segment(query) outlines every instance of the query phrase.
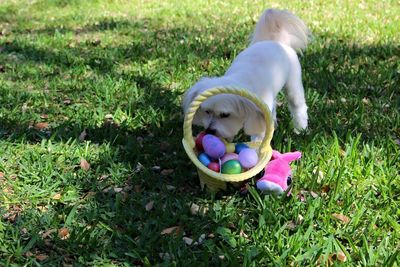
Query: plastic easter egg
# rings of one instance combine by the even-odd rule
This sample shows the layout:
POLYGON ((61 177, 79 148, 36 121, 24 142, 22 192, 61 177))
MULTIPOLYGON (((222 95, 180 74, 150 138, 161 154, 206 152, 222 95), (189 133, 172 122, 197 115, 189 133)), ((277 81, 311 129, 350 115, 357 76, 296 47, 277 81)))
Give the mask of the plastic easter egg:
POLYGON ((222 173, 227 174, 240 174, 242 169, 240 164, 238 160, 229 160, 222 165, 221 169, 222 173))
POLYGON ((249 148, 249 146, 243 143, 239 143, 235 145, 235 153, 239 154, 241 151, 242 150, 245 148, 249 148))
POLYGON ((221 165, 225 163, 226 161, 231 160, 233 159, 238 160, 238 156, 239 157, 236 153, 226 153, 221 159, 221 165))
POLYGON ((243 148, 239 154, 238 158, 240 163, 242 167, 248 169, 253 167, 257 164, 258 160, 258 156, 256 151, 255 149, 247 148, 243 148))
POLYGON ((213 162, 211 162, 207 167, 212 170, 219 173, 220 171, 220 167, 219 163, 213 162))
POLYGON ((204 165, 207 166, 211 163, 211 159, 209 157, 206 153, 202 153, 198 155, 198 157, 199 161, 204 165))
POLYGON ((220 158, 225 154, 226 150, 225 144, 217 137, 213 135, 208 134, 203 137, 202 143, 205 153, 209 156, 214 159, 216 159, 220 158))
POLYGON ((231 153, 235 152, 235 144, 231 143, 228 143, 224 146, 226 146, 226 153, 231 153))
POLYGON ((203 148, 202 141, 203 139, 206 134, 204 131, 202 132, 200 132, 197 136, 195 140, 195 144, 197 151, 201 152, 205 150, 203 148))
POLYGON ((234 143, 230 143, 228 142, 224 139, 221 140, 224 142, 224 143, 226 147, 226 153, 231 153, 235 152, 235 145, 234 143))

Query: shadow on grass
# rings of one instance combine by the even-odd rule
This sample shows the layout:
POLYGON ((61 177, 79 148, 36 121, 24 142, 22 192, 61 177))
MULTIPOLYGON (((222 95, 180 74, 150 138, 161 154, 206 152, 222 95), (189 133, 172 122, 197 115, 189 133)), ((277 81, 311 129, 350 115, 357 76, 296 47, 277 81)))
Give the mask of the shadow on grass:
MULTIPOLYGON (((66 224, 66 220, 58 218, 57 214, 65 214, 73 224, 65 226, 72 229, 69 239, 61 240, 55 234, 46 238, 37 234, 31 247, 50 254, 51 258, 66 262, 78 260, 81 255, 85 255, 85 261, 95 261, 96 257, 114 258, 115 262, 126 261, 139 264, 160 262, 173 255, 176 260, 187 258, 188 262, 219 262, 219 257, 213 251, 219 243, 218 249, 233 258, 232 262, 236 261, 237 249, 224 243, 223 238, 216 242, 197 247, 188 247, 182 240, 184 230, 186 236, 199 233, 214 233, 218 225, 229 225, 229 220, 216 222, 213 216, 198 217, 191 214, 189 205, 196 197, 203 196, 199 189, 193 165, 189 162, 181 146, 181 125, 180 108, 176 104, 179 94, 161 85, 160 81, 146 74, 129 76, 128 82, 136 83, 145 92, 142 110, 152 107, 166 112, 166 121, 146 122, 137 128, 110 120, 105 121, 99 126, 72 118, 43 130, 38 130, 24 122, 3 115, 0 120, 0 137, 15 142, 24 141, 36 143, 49 138, 55 142, 64 142, 71 139, 78 140, 80 134, 86 129, 87 135, 86 140, 98 144, 109 144, 112 156, 103 156, 91 167, 96 170, 84 183, 77 181, 84 194, 94 192, 95 196, 89 197, 83 206, 78 203, 54 203, 54 217, 49 217, 51 224, 56 226, 66 224), (107 173, 114 162, 120 162, 129 169, 144 168, 124 178, 122 184, 109 184, 99 181, 98 173, 107 173), (161 235, 161 230, 176 226, 180 229, 176 235, 161 235), (161 174, 160 170, 173 170, 168 174, 161 174), (153 207, 146 206, 153 201, 153 207)), ((304 81, 309 97, 311 134, 297 138, 300 147, 311 141, 313 133, 321 133, 331 137, 334 131, 341 140, 351 133, 361 133, 364 141, 368 142, 398 134, 399 121, 398 106, 399 96, 395 86, 399 83, 398 60, 399 46, 393 45, 359 47, 336 41, 338 37, 322 36, 320 41, 333 40, 327 46, 318 49, 315 44, 314 52, 307 52, 303 58, 304 81)), ((172 52, 168 49, 177 46, 179 38, 183 35, 192 36, 200 33, 179 28, 156 31, 142 36, 128 45, 109 47, 87 42, 75 47, 67 47, 54 51, 17 40, 3 45, 3 54, 18 54, 22 60, 17 65, 32 64, 45 64, 55 68, 66 69, 85 65, 100 75, 107 75, 115 80, 128 78, 115 69, 116 64, 127 61, 144 62, 158 57, 185 64, 212 58, 230 59, 235 51, 218 38, 201 46, 193 43, 179 50, 175 48, 172 52)), ((75 32, 81 33, 108 30, 140 29, 146 24, 140 22, 104 20, 96 24, 86 26, 79 30, 51 28, 29 31, 30 34, 48 34, 75 32)), ((287 108, 283 108, 279 115, 280 121, 275 136, 278 141, 283 141, 290 124, 287 108)), ((4 64, 9 68, 19 70, 9 58, 4 64)), ((124 110, 128 114, 135 116, 135 110, 124 110)), ((73 113, 73 105, 64 107, 73 113)), ((36 223, 33 229, 39 230, 40 224, 36 223)), ((23 214, 18 221, 25 221, 23 214)), ((207 65, 201 71, 208 72, 207 65)), ((24 78, 30 79, 28 72, 24 78)))

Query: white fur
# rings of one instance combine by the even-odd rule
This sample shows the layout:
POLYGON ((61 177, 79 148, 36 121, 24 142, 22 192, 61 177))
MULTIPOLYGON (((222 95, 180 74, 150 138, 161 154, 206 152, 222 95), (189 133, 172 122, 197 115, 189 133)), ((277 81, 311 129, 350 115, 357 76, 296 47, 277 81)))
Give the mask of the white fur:
MULTIPOLYGON (((269 9, 264 12, 257 24, 249 47, 239 54, 223 77, 203 78, 190 88, 184 97, 183 104, 184 111, 188 110, 191 102, 200 93, 208 89, 220 86, 233 86, 249 90, 259 96, 269 107, 276 123, 276 98, 279 92, 284 88, 287 97, 295 128, 298 131, 306 129, 308 124, 307 106, 305 100, 301 76, 301 67, 296 51, 300 51, 306 47, 310 37, 310 33, 304 22, 288 11, 269 9)), ((253 103, 241 97, 234 95, 221 94, 212 97, 203 102, 195 116, 193 123, 208 129, 215 130, 217 135, 230 139, 234 137, 240 129, 244 128, 245 133, 252 136, 252 140, 263 138, 265 131, 265 125, 262 114, 253 103)))

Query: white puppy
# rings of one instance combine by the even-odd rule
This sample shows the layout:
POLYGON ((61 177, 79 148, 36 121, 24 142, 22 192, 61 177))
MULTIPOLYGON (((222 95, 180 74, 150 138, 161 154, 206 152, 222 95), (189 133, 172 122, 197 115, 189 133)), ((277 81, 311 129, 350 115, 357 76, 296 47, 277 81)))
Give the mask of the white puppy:
MULTIPOLYGON (((276 124, 276 98, 281 89, 284 87, 296 131, 307 129, 308 118, 301 76, 301 68, 296 51, 301 52, 307 45, 311 35, 305 23, 296 16, 287 11, 269 9, 264 12, 257 24, 249 47, 239 54, 223 77, 203 78, 187 91, 183 100, 183 110, 187 111, 193 99, 199 94, 208 89, 220 86, 233 86, 248 90, 259 96, 269 106, 276 124)), ((202 126, 209 132, 230 139, 234 137, 240 129, 244 127, 244 132, 252 137, 252 140, 260 140, 264 135, 266 126, 263 119, 263 115, 253 103, 239 96, 234 95, 220 94, 212 97, 202 103, 193 120, 193 124, 202 126)))

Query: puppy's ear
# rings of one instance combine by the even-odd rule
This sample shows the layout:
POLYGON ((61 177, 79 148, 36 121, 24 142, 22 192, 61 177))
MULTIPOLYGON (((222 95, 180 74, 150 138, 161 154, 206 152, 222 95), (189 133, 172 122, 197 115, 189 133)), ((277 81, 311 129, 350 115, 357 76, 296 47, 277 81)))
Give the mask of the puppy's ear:
POLYGON ((263 135, 265 131, 266 127, 264 116, 262 112, 256 107, 254 103, 251 102, 246 100, 244 103, 245 104, 246 116, 244 124, 244 132, 248 135, 252 136, 259 135, 263 135))
POLYGON ((202 78, 185 93, 183 97, 182 106, 184 113, 186 113, 191 103, 197 95, 198 95, 203 91, 202 87, 203 88, 202 84, 208 80, 210 78, 202 78))
POLYGON ((184 94, 182 104, 183 112, 186 113, 191 103, 195 97, 199 94, 197 89, 196 86, 193 86, 184 94))
MULTIPOLYGON (((210 79, 211 78, 204 77, 206 78, 202 78, 193 86, 186 92, 183 98, 182 105, 183 110, 185 115, 187 113, 191 103, 199 94, 208 88, 207 84, 210 79)), ((202 118, 203 114, 198 110, 195 115, 192 124, 202 126, 202 118)))

